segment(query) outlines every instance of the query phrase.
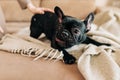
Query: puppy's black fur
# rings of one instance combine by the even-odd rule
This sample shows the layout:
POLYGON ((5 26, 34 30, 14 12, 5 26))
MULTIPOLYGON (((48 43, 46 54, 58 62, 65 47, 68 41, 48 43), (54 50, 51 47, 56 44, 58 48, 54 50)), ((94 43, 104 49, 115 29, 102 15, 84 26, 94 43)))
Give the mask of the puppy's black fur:
POLYGON ((36 14, 32 17, 31 21, 30 30, 30 36, 36 38, 37 38, 42 34, 40 33, 44 33, 46 36, 51 42, 51 46, 56 49, 58 49, 58 50, 63 52, 64 56, 63 59, 66 64, 73 64, 75 61, 76 60, 74 56, 70 55, 65 49, 69 48, 75 45, 82 43, 88 44, 91 43, 98 46, 102 45, 106 45, 110 46, 108 45, 110 44, 100 43, 96 41, 91 39, 92 38, 87 37, 86 32, 88 32, 90 29, 90 24, 93 22, 94 18, 94 14, 92 13, 89 14, 84 21, 82 21, 76 18, 69 16, 64 15, 63 11, 58 7, 55 7, 54 12, 55 10, 55 13, 47 12, 44 13, 46 14, 36 14))

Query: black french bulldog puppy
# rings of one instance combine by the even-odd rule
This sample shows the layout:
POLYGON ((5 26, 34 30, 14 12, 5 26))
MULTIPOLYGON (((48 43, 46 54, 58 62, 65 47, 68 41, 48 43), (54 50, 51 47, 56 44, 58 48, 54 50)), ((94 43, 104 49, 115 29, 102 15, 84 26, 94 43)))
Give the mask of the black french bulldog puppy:
POLYGON ((83 43, 87 44, 91 43, 98 46, 102 45, 106 45, 110 46, 108 45, 110 44, 100 43, 96 41, 91 39, 92 38, 87 37, 86 32, 88 32, 90 29, 90 24, 93 22, 94 18, 94 14, 92 13, 89 14, 84 21, 82 21, 76 18, 69 16, 64 15, 63 11, 58 7, 55 7, 54 9, 55 13, 47 12, 44 13, 46 14, 36 14, 32 17, 31 21, 30 30, 30 36, 34 38, 38 38, 41 34, 42 33, 44 33, 46 36, 51 42, 51 47, 52 47, 59 50, 60 51, 62 51, 64 55, 63 59, 66 64, 71 64, 75 63, 76 60, 74 56, 70 55, 65 49, 69 48, 75 45, 77 45, 83 43))

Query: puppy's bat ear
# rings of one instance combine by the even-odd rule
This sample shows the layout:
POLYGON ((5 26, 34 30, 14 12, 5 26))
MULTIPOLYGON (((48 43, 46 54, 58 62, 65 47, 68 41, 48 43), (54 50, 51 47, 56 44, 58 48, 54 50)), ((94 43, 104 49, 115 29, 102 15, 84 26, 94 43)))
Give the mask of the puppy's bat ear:
POLYGON ((62 10, 58 7, 56 6, 54 9, 55 13, 58 17, 59 22, 61 23, 63 18, 64 18, 64 14, 62 10))
POLYGON ((91 23, 93 22, 94 18, 94 14, 92 13, 90 13, 86 18, 84 21, 84 23, 86 27, 86 31, 84 32, 88 32, 91 28, 91 23))

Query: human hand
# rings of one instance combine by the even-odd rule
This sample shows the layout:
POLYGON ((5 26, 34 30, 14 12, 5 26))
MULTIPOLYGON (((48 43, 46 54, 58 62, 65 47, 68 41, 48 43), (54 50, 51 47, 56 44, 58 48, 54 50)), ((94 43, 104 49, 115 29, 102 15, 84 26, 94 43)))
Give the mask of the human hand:
POLYGON ((27 8, 34 14, 44 14, 45 11, 48 11, 54 13, 54 11, 48 8, 39 7, 35 7, 32 3, 28 3, 27 8))

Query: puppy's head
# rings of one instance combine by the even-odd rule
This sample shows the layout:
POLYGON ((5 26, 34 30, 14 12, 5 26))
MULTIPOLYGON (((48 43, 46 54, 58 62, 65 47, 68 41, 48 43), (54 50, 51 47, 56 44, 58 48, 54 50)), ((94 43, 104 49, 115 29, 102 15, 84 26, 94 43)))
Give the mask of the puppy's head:
POLYGON ((86 39, 86 32, 87 32, 89 31, 91 26, 89 25, 93 22, 94 18, 94 14, 92 13, 89 14, 84 21, 82 21, 76 18, 69 16, 64 15, 63 11, 58 7, 54 7, 56 8, 54 10, 56 15, 57 15, 59 23, 56 30, 55 39, 57 43, 60 47, 67 48, 72 47, 74 45, 78 44, 82 42, 86 39))

